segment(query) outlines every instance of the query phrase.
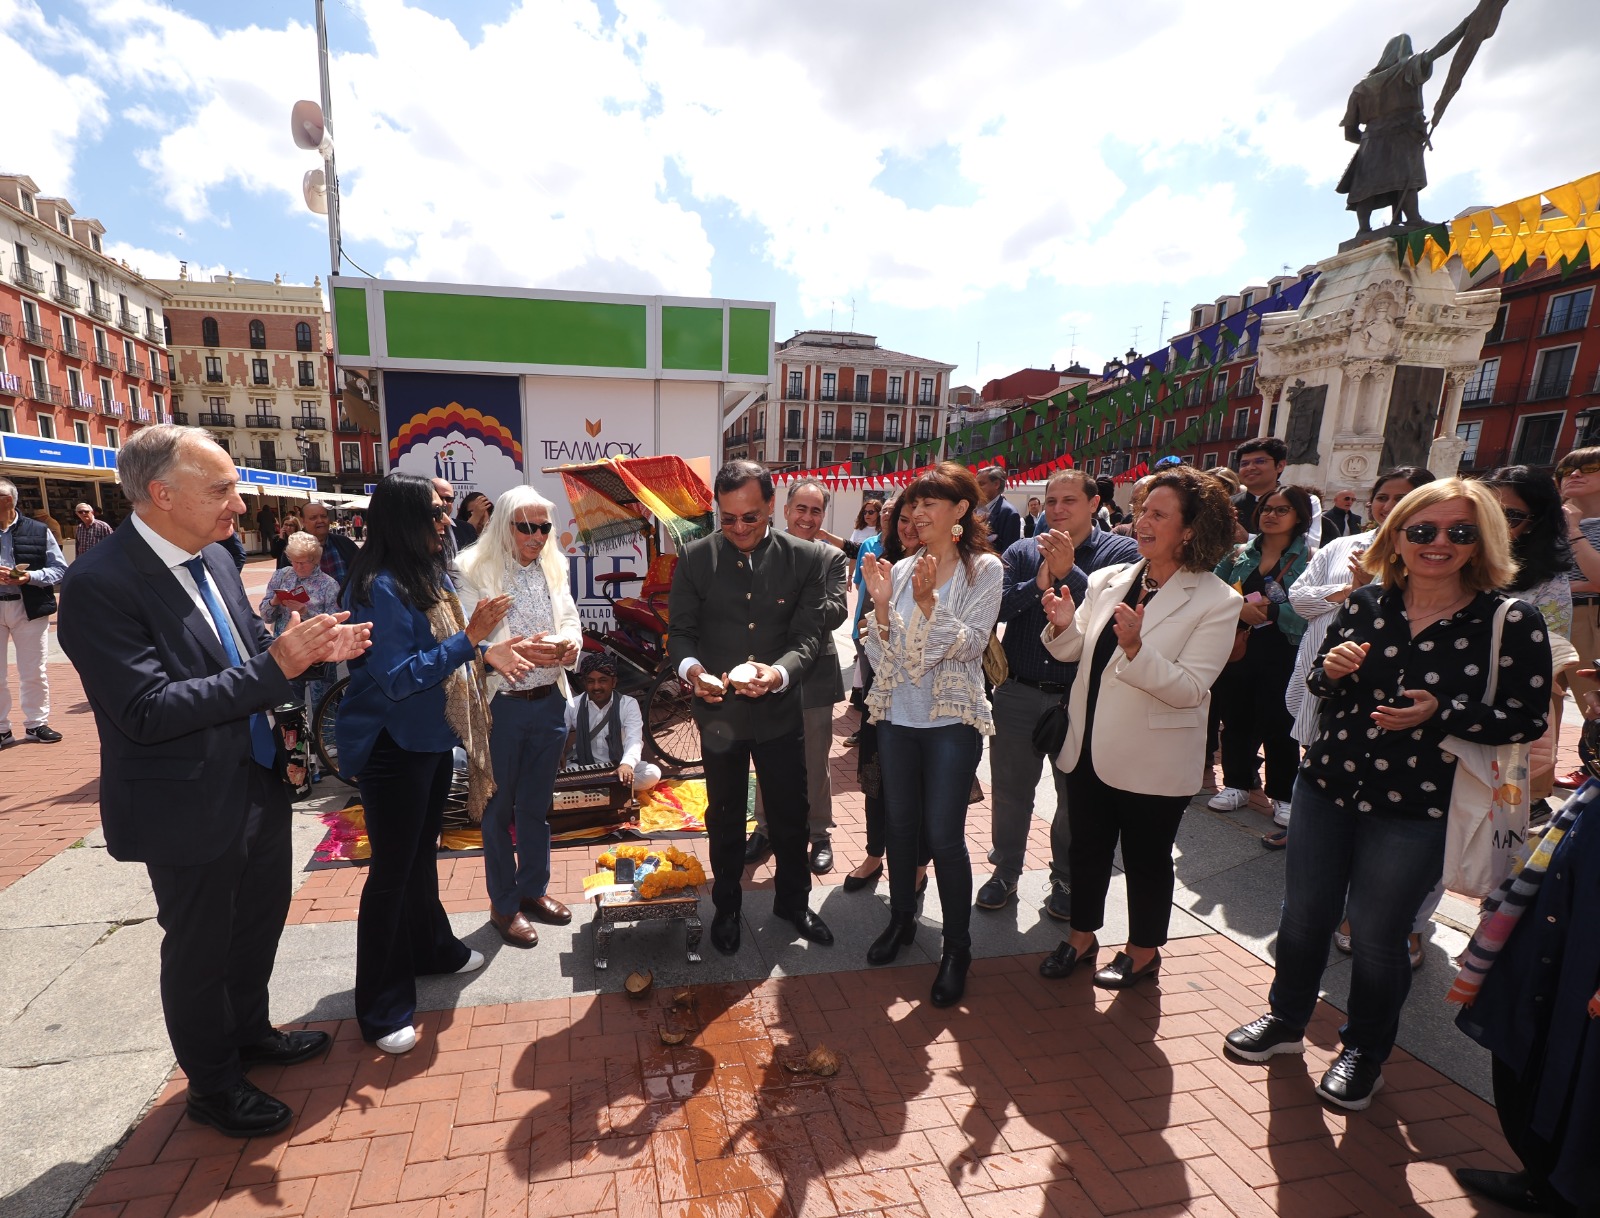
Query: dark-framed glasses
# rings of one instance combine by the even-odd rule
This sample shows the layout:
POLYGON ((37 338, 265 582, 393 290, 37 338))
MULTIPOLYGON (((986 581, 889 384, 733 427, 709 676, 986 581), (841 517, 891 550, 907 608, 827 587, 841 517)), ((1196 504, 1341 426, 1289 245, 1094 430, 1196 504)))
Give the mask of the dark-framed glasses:
POLYGON ((1525 510, 1512 508, 1503 508, 1503 515, 1509 527, 1515 528, 1535 519, 1535 514, 1525 510))
POLYGON ((1574 475, 1582 475, 1586 476, 1600 473, 1600 462, 1590 462, 1583 464, 1569 467, 1560 471, 1559 476, 1561 480, 1574 475))
MULTIPOLYGON (((1481 532, 1478 524, 1458 523, 1447 526, 1442 530, 1451 544, 1461 546, 1476 544, 1480 540, 1481 532)), ((1441 526, 1431 523, 1419 523, 1403 527, 1403 533, 1407 540, 1414 544, 1423 545, 1433 543, 1441 531, 1441 526)))
POLYGON ((1259 508, 1259 515, 1266 517, 1270 516, 1291 515, 1295 512, 1292 505, 1284 504, 1282 505, 1265 505, 1259 508))
POLYGON ((436 522, 446 519, 448 514, 447 509, 443 506, 434 505, 431 509, 432 519, 436 522))
POLYGON ((532 522, 517 520, 513 520, 512 524, 519 533, 526 535, 538 534, 548 536, 553 527, 553 523, 549 521, 539 522, 532 522))
POLYGON ((725 529, 741 523, 748 526, 757 525, 765 519, 764 513, 758 512, 750 512, 739 515, 721 514, 719 521, 721 527, 725 529))

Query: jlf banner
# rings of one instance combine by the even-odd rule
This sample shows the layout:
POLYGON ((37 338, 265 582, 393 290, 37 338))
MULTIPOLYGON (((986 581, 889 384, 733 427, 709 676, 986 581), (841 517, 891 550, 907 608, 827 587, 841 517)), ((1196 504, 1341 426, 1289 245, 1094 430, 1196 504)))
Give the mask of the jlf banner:
POLYGON ((475 490, 492 498, 525 481, 519 378, 513 377, 391 371, 383 376, 383 397, 390 468, 431 478, 442 477, 454 486, 458 502, 475 490))

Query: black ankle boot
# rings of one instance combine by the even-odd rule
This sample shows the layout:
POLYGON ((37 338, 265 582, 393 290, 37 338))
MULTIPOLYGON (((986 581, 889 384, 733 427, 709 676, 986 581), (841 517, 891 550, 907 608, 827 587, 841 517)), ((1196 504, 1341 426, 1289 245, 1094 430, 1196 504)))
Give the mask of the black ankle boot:
POLYGON ((917 927, 917 918, 913 912, 892 912, 888 928, 871 944, 865 956, 869 964, 880 965, 892 963, 899 953, 900 948, 913 942, 917 927))
POLYGON ((931 1001, 935 1007, 949 1007, 959 1002, 964 994, 967 973, 971 962, 970 949, 946 950, 941 959, 940 967, 931 990, 931 1001))

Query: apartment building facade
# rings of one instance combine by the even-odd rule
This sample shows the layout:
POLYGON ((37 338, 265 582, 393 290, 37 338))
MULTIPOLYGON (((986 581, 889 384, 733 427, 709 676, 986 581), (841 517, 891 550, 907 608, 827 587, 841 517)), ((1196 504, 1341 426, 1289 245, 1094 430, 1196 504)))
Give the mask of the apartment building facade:
POLYGON ((43 508, 62 525, 72 524, 74 503, 87 500, 116 517, 126 506, 115 486, 114 450, 138 427, 166 419, 170 401, 170 366, 165 345, 165 294, 159 285, 104 254, 106 227, 96 218, 80 217, 67 199, 42 195, 36 182, 25 174, 0 174, 0 472, 18 484, 22 509, 31 515, 43 508))
POLYGON ((230 274, 200 281, 186 276, 160 283, 172 299, 167 311, 174 369, 173 421, 206 428, 243 468, 314 476, 319 491, 346 490, 356 494, 383 469, 378 437, 345 417, 333 389, 333 366, 320 280, 309 286, 242 278, 230 274))
POLYGON ((1494 325, 1486 337, 1477 369, 1465 384, 1456 435, 1467 443, 1460 462, 1463 472, 1485 472, 1505 463, 1548 467, 1573 448, 1600 442, 1600 321, 1593 310, 1600 272, 1591 268, 1564 276, 1540 263, 1509 284, 1498 271, 1472 286, 1501 288, 1502 303, 1494 325))
POLYGON ((860 460, 922 440, 937 439, 944 431, 949 375, 957 366, 879 346, 875 336, 850 332, 813 330, 799 332, 775 346, 776 400, 759 401, 723 435, 727 457, 748 457, 776 468, 807 469, 860 460))

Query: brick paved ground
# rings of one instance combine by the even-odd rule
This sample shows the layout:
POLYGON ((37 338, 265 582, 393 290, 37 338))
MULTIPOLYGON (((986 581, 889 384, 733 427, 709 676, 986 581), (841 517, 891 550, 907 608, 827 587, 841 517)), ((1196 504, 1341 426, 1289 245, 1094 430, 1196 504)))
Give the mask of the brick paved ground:
POLYGON ((1312 1081, 1333 1055, 1337 1014, 1324 1008, 1310 1032, 1311 1052, 1268 1068, 1232 1064, 1219 1054, 1220 1033, 1260 1007, 1271 970, 1222 936, 1173 942, 1160 984, 1112 998, 1081 975, 1056 985, 1038 979, 1031 957, 979 961, 963 1007, 942 1013, 924 1003, 930 967, 850 973, 847 987, 828 975, 695 987, 681 1010, 665 992, 639 1003, 615 994, 424 1014, 422 1047, 396 1059, 363 1045, 352 1022, 324 1026, 337 1037, 329 1059, 255 1076, 298 1110, 297 1123, 282 1135, 241 1144, 194 1125, 183 1116, 183 1080, 176 1077, 90 1195, 81 1218, 255 1215, 493 1218, 594 1214, 735 1218, 873 1213, 936 1218, 1110 1214, 1311 1216, 1478 1213, 1449 1173, 1452 1164, 1511 1165, 1490 1107, 1401 1052, 1386 1067, 1386 1088, 1366 1115, 1344 1117, 1315 1101, 1312 1081), (835 1078, 795 1077, 783 1064, 822 1044, 843 1060, 835 1078), (663 1025, 691 1032, 676 1049, 659 1043, 663 1025))

